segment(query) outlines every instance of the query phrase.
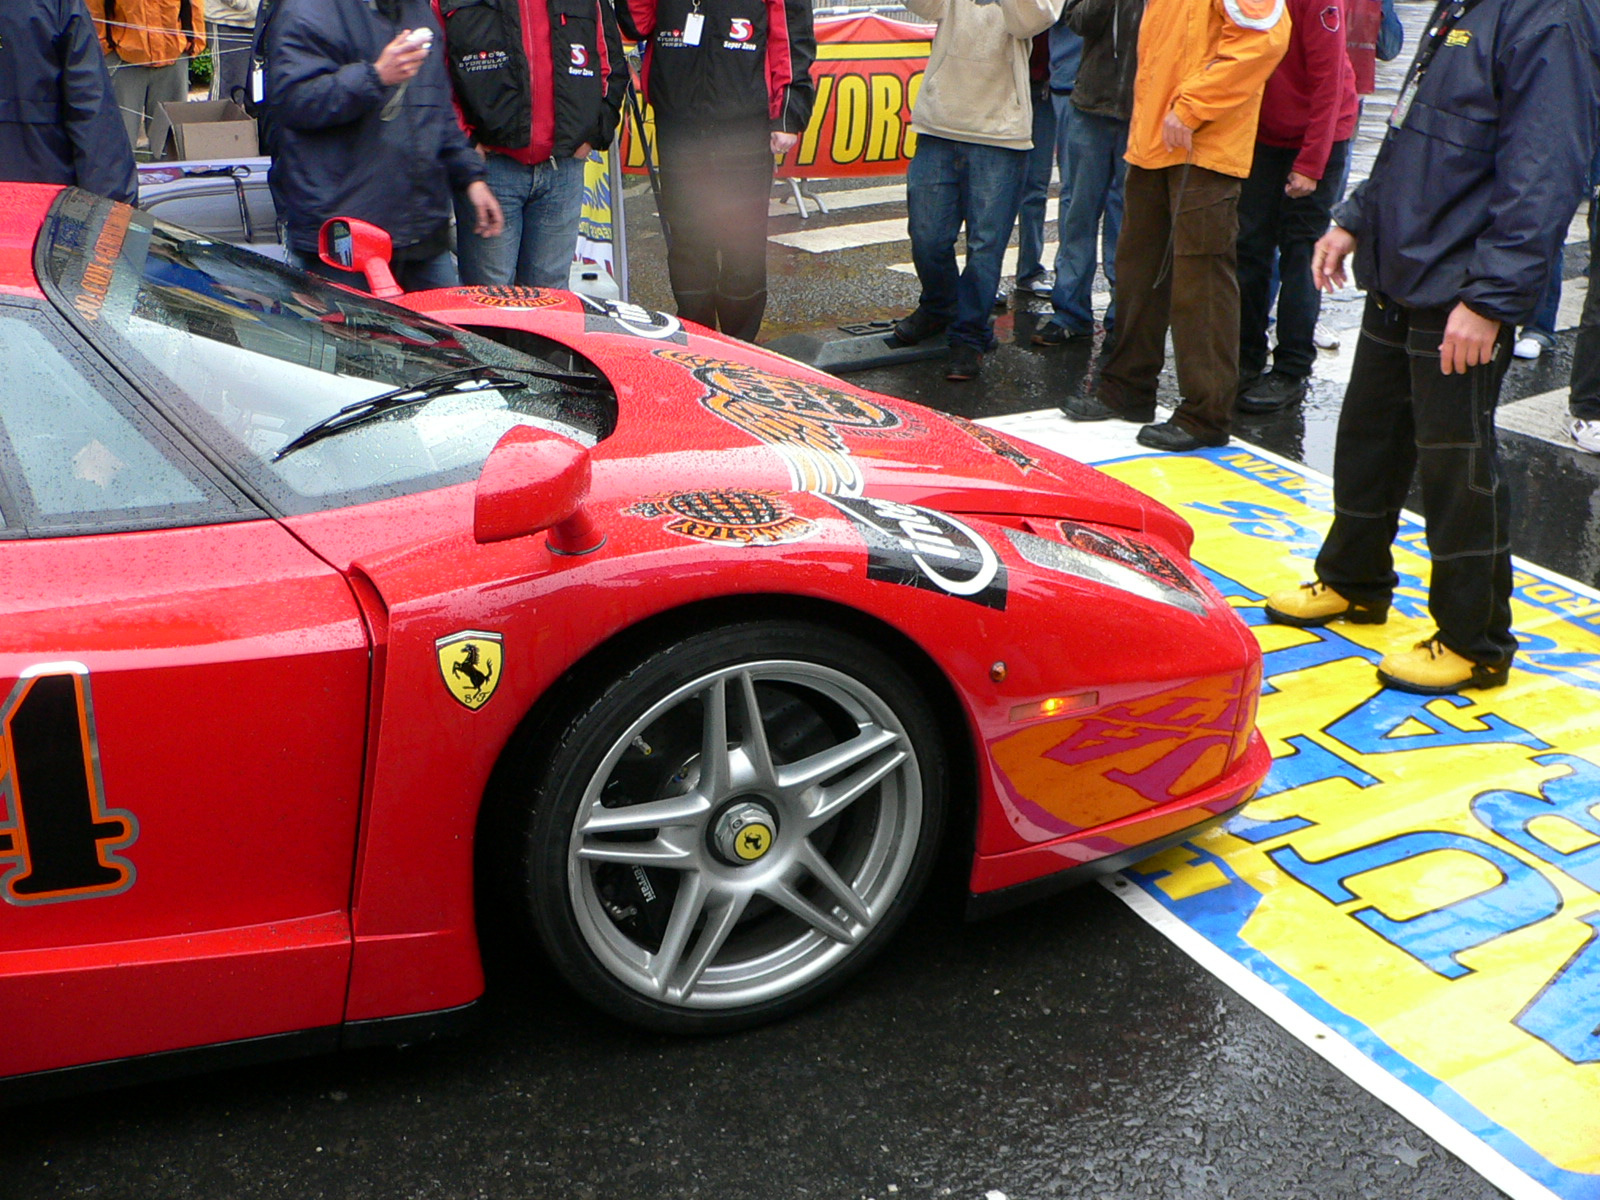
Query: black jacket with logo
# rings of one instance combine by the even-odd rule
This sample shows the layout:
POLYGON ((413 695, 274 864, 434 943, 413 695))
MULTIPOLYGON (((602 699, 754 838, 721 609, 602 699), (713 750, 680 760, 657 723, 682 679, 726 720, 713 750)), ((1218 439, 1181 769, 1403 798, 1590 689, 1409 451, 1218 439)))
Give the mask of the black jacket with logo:
POLYGON ((84 0, 0 0, 0 180, 73 185, 131 204, 137 199, 137 174, 132 150, 115 100, 101 47, 84 0))
POLYGON ((469 135, 480 144, 531 166, 554 157, 570 157, 584 144, 604 150, 612 141, 629 79, 617 19, 610 0, 433 0, 445 30, 446 51, 457 103, 469 135))
POLYGON ((1336 223, 1356 235, 1355 273, 1361 286, 1410 307, 1453 307, 1459 300, 1481 315, 1512 325, 1522 323, 1537 305, 1585 187, 1600 116, 1600 0, 1482 0, 1467 12, 1436 53, 1399 128, 1390 130, 1369 177, 1334 214, 1336 223))
POLYGON ((622 0, 617 13, 626 34, 646 45, 643 82, 660 126, 687 131, 758 125, 768 130, 800 133, 809 123, 815 92, 810 69, 817 53, 810 0, 622 0), (696 11, 704 18, 697 46, 684 36, 688 16, 696 11))

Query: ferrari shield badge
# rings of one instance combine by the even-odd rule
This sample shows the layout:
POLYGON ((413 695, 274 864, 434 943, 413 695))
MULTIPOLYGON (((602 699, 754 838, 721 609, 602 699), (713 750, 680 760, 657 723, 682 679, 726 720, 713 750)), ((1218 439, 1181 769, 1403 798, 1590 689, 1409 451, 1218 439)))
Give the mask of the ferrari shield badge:
POLYGON ((438 664, 445 685, 453 697, 468 709, 475 711, 483 707, 492 697, 500 682, 503 662, 502 634, 473 630, 467 630, 438 639, 436 645, 438 664))

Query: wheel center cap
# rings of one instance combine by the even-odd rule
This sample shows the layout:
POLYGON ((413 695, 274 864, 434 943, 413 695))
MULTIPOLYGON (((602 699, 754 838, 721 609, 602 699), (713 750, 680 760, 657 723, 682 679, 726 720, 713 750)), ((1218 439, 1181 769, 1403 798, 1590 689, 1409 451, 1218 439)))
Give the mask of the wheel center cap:
POLYGON ((728 806, 715 821, 713 827, 713 840, 716 850, 723 859, 733 865, 750 864, 762 859, 772 847, 776 830, 776 822, 771 812, 764 806, 753 801, 741 801, 728 806))

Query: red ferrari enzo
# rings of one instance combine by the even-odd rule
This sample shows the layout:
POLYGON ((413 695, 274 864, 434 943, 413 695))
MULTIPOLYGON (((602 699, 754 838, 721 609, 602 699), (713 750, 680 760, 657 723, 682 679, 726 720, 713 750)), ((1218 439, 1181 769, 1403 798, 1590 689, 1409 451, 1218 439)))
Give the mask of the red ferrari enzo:
MULTIPOLYGON (((1260 657, 1253 638, 1189 560, 1190 529, 1170 510, 1075 462, 635 307, 535 289, 451 289, 376 300, 76 190, 0 184, 0 1074, 9 1093, 420 1036, 455 1023, 483 991, 474 896, 509 903, 567 984, 618 1018, 664 1031, 723 1031, 791 1013, 866 965, 908 913, 945 838, 970 852, 972 908, 983 912, 1136 859, 1238 808, 1267 772, 1268 752, 1254 728, 1260 657)), ((363 228, 334 223, 328 252, 387 288, 382 249, 363 228)))

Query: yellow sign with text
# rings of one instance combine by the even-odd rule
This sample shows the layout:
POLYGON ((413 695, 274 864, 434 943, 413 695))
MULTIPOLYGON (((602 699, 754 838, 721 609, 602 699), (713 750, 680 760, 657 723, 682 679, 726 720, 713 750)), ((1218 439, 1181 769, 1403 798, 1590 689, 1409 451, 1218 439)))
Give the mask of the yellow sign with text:
POLYGON ((1177 508, 1196 527, 1195 557, 1255 631, 1265 654, 1259 725, 1274 753, 1274 769, 1255 801, 1227 825, 1143 863, 1127 874, 1163 907, 1318 1017, 1537 1182, 1564 1198, 1600 1199, 1600 595, 1518 563, 1513 604, 1519 652, 1507 687, 1444 697, 1413 696, 1377 685, 1375 660, 1434 632, 1426 607, 1429 561, 1420 524, 1403 522, 1394 555, 1401 581, 1387 625, 1297 629, 1264 622, 1263 594, 1314 577, 1312 563, 1332 513, 1327 484, 1316 476, 1238 448, 1195 455, 1126 459, 1102 468, 1177 508))

